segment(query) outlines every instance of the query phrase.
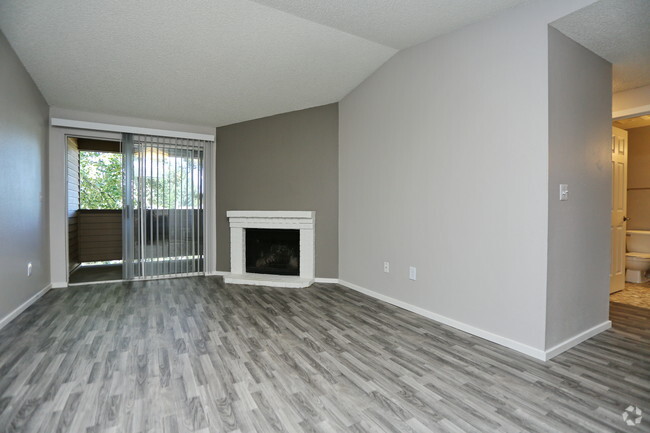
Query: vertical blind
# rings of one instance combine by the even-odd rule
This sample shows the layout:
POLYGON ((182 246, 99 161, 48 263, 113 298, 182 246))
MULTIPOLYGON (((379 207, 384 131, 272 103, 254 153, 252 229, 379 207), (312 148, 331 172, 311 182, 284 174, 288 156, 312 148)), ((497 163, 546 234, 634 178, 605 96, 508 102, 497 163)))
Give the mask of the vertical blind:
POLYGON ((124 180, 124 215, 123 219, 124 271, 124 279, 190 275, 204 272, 204 169, 206 141, 130 134, 123 135, 125 161, 124 180))

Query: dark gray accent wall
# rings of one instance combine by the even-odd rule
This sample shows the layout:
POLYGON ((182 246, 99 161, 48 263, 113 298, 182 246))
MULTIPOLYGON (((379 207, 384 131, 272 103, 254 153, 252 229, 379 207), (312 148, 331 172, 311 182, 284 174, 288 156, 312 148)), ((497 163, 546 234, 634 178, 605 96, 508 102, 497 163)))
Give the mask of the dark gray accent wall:
POLYGON ((230 210, 300 210, 316 212, 316 276, 323 278, 338 278, 338 103, 292 112, 217 128, 216 153, 217 259, 217 270, 230 272, 230 234, 226 212, 230 210))
POLYGON ((610 246, 611 177, 611 64, 559 32, 549 27, 549 208, 546 348, 550 349, 568 339, 608 321, 610 246), (559 184, 569 184, 569 201, 559 201, 559 184))
POLYGON ((0 32, 0 197, 2 201, 0 208, 0 322, 26 301, 50 283, 48 228, 47 151, 48 105, 4 36, 0 32), (27 277, 27 263, 32 262, 33 274, 27 277))

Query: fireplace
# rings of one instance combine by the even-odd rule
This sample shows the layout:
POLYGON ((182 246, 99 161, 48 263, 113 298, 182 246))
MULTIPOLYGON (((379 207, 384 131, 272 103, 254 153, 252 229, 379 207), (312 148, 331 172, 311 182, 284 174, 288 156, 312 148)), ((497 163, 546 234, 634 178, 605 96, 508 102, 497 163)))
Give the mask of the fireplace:
POLYGON ((295 229, 258 229, 248 228, 245 235, 246 241, 246 272, 251 273, 282 275, 299 275, 300 247, 300 231, 295 229))
POLYGON ((280 287, 307 287, 314 281, 315 261, 315 212, 311 211, 227 211, 230 227, 231 272, 225 276, 225 283, 263 285, 268 285, 280 287))

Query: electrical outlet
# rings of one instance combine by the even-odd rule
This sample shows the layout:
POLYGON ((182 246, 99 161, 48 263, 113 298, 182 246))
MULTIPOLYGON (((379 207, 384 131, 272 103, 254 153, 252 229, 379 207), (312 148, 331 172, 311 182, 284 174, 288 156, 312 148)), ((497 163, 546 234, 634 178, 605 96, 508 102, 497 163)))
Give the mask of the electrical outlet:
POLYGON ((413 266, 409 267, 409 279, 412 280, 416 280, 416 267, 411 267, 413 266))
POLYGON ((28 262, 27 267, 27 275, 28 277, 32 275, 32 269, 33 267, 31 262, 28 262))
POLYGON ((389 273, 390 271, 390 266, 389 262, 384 262, 383 269, 385 273, 389 273))

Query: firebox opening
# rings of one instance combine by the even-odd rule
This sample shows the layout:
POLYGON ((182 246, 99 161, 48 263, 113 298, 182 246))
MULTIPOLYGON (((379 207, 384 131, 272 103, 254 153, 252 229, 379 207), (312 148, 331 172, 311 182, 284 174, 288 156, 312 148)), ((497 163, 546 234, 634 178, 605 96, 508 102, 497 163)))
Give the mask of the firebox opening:
POLYGON ((296 229, 246 229, 246 272, 251 273, 271 274, 280 275, 299 275, 300 266, 299 259, 300 231, 296 229))

